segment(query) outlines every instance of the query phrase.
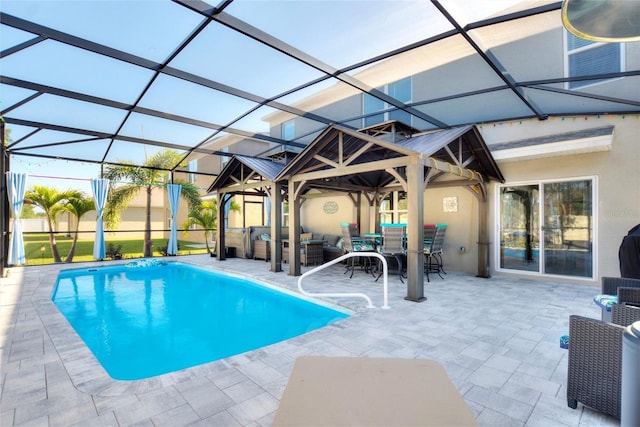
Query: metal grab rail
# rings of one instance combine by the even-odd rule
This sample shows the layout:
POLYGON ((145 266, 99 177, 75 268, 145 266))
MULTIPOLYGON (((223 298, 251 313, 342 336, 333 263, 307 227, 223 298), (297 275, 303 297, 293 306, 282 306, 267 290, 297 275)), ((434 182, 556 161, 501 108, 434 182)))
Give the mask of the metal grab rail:
POLYGON ((368 303, 367 308, 376 308, 369 296, 363 293, 312 293, 305 291, 302 287, 302 281, 304 278, 346 259, 359 256, 376 257, 382 261, 383 269, 383 304, 382 309, 389 309, 388 300, 388 268, 386 259, 381 255, 375 252, 352 252, 341 256, 304 273, 298 278, 298 290, 304 295, 314 297, 357 297, 365 299, 368 303))

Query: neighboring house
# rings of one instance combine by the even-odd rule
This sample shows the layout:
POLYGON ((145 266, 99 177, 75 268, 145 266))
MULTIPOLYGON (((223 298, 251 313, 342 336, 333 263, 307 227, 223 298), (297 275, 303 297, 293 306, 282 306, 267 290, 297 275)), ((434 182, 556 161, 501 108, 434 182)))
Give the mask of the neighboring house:
MULTIPOLYGON (((634 183, 639 181, 637 138, 640 133, 640 117, 619 112, 602 100, 602 115, 582 116, 579 95, 571 105, 557 103, 553 90, 602 95, 614 98, 640 100, 640 85, 635 77, 591 82, 560 83, 522 88, 523 94, 538 89, 549 95, 535 98, 551 106, 557 113, 545 120, 529 119, 477 124, 506 180, 505 184, 491 184, 488 189, 491 272, 543 275, 597 282, 604 275, 619 276, 618 248, 627 231, 640 222, 640 191, 634 183)), ((523 28, 519 38, 504 44, 497 39, 491 49, 501 58, 510 58, 509 70, 522 82, 528 74, 540 79, 540 69, 549 77, 582 75, 581 67, 597 66, 612 67, 612 72, 638 68, 640 60, 640 43, 594 44, 568 36, 557 19, 535 28, 523 28), (605 58, 599 62, 580 61, 582 55, 605 58)), ((452 82, 464 86, 466 73, 482 72, 475 59, 460 53, 449 58, 450 62, 429 62, 433 67, 427 70, 419 68, 426 62, 411 55, 396 57, 360 72, 358 78, 408 104, 414 99, 445 99, 452 82)), ((474 197, 465 189, 452 188, 426 189, 424 211, 428 222, 449 224, 445 245, 445 268, 473 273, 477 264, 477 208, 474 197)), ((397 120, 418 129, 434 129, 432 125, 391 109, 383 102, 365 95, 349 95, 336 86, 309 97, 298 104, 301 109, 336 117, 366 117, 341 123, 356 128, 362 128, 389 120, 397 120)), ((377 213, 371 211, 365 199, 357 207, 347 195, 337 193, 309 199, 302 205, 302 226, 317 233, 339 233, 339 222, 359 220, 362 232, 374 230, 377 213)), ((491 94, 486 96, 479 95, 477 103, 449 101, 415 107, 446 122, 459 122, 471 112, 477 117, 478 111, 523 109, 522 116, 531 115, 516 100, 491 94)), ((305 144, 310 142, 323 130, 317 123, 282 112, 267 115, 272 136, 305 144)), ((395 191, 383 203, 379 220, 402 223, 405 194, 395 191)), ((487 87, 496 86, 496 75, 487 73, 487 87)))
MULTIPOLYGON (((142 191, 132 200, 127 209, 123 211, 121 218, 116 230, 105 229, 106 240, 113 239, 141 239, 144 237, 146 206, 146 194, 142 191)), ((162 230, 171 226, 166 216, 171 214, 168 208, 168 202, 161 192, 155 190, 152 194, 151 223, 152 230, 162 230)), ((93 240, 91 233, 95 233, 96 223, 96 211, 93 210, 86 213, 81 219, 79 230, 80 234, 79 239, 84 240, 93 240)), ((66 213, 62 213, 58 215, 56 223, 56 231, 59 233, 68 233, 75 230, 76 219, 72 214, 66 213)), ((152 231, 152 238, 160 238, 164 237, 168 238, 168 233, 161 231, 152 231)), ((46 224, 42 231, 48 231, 46 224)))

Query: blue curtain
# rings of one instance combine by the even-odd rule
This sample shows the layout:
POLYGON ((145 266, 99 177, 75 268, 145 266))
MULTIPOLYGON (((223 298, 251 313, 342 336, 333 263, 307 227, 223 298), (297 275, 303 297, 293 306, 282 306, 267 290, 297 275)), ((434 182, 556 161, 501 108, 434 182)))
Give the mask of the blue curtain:
POLYGON ((267 219, 266 224, 268 226, 272 225, 271 224, 271 204, 270 197, 267 197, 265 203, 265 207, 267 219))
POLYGON ((109 183, 109 179, 91 179, 91 186, 94 199, 94 203, 97 213, 96 232, 93 251, 93 258, 97 260, 101 260, 105 258, 106 254, 105 247, 103 217, 104 209, 106 205, 109 183))
POLYGON ((12 217, 12 230, 8 261, 9 264, 24 264, 26 261, 23 236, 20 217, 23 205, 24 197, 26 189, 26 183, 27 175, 8 172, 6 180, 7 180, 8 194, 12 217))
POLYGON ((172 218, 171 219, 171 231, 167 249, 167 253, 170 255, 176 255, 178 251, 177 238, 177 230, 176 219, 178 208, 180 195, 182 186, 174 184, 168 184, 167 187, 172 218))

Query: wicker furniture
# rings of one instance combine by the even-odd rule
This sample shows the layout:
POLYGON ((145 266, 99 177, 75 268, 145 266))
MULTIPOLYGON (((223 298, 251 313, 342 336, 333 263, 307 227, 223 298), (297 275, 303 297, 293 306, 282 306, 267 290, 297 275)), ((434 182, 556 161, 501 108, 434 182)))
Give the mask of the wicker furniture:
POLYGON ((611 295, 617 295, 617 291, 618 287, 627 287, 640 288, 640 279, 627 278, 611 277, 602 277, 602 281, 601 283, 602 289, 601 293, 611 295))
POLYGON ((311 265, 321 265, 323 262, 323 251, 324 241, 306 241, 301 243, 302 248, 301 253, 301 264, 306 266, 311 265))
POLYGON ((618 287, 617 292, 617 299, 619 304, 625 303, 637 306, 640 306, 640 288, 626 287, 618 287))
MULTIPOLYGON (((319 265, 323 264, 323 253, 324 241, 318 240, 307 240, 300 242, 301 246, 300 251, 300 263, 305 266, 312 265, 319 265)), ((289 263, 289 241, 283 241, 282 256, 282 262, 289 263)))
POLYGON ((254 242, 254 248, 253 246, 254 251, 253 256, 254 260, 257 259, 262 259, 266 261, 270 261, 270 241, 259 239, 255 239, 254 242))
POLYGON ((600 320, 574 315, 570 316, 569 333, 570 338, 568 359, 567 402, 569 407, 575 409, 579 402, 619 419, 621 398, 622 339, 624 327, 640 319, 640 308, 616 303, 612 308, 612 324, 600 320))

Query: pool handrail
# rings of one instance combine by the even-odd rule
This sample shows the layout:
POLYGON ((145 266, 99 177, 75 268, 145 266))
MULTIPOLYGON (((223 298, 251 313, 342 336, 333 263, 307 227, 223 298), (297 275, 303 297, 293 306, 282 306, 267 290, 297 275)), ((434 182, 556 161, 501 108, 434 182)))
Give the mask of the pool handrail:
POLYGON ((367 308, 376 308, 369 296, 363 293, 312 293, 305 291, 302 287, 302 283, 303 279, 313 274, 337 263, 352 257, 374 257, 378 258, 382 261, 383 269, 383 304, 382 309, 389 309, 388 300, 388 268, 386 259, 383 256, 376 252, 350 252, 326 263, 312 269, 302 274, 298 280, 298 289, 301 294, 312 297, 357 297, 365 299, 368 303, 367 308))

